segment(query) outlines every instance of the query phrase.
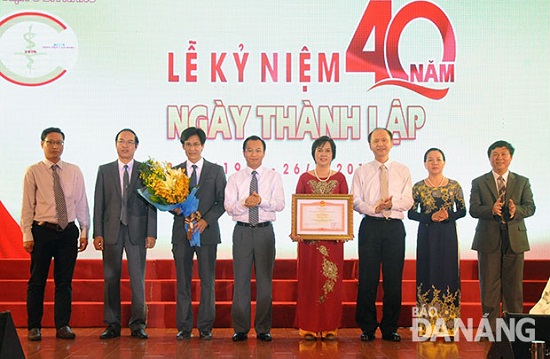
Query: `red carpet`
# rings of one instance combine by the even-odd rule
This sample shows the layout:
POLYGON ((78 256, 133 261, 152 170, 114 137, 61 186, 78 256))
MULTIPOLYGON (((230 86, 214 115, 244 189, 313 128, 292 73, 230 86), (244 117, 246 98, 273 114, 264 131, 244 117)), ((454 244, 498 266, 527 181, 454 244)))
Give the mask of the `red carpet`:
MULTIPOLYGON (((83 260, 77 261, 73 283, 73 310, 71 322, 72 327, 103 327, 103 293, 102 264, 100 260, 83 260)), ((175 327, 175 268, 173 260, 148 260, 146 287, 148 307, 148 326, 153 327, 175 327)), ((29 259, 0 259, 0 311, 10 310, 17 327, 26 327, 26 285, 29 273, 29 259)), ((275 265, 273 289, 273 326, 277 328, 287 328, 293 326, 297 284, 295 260, 277 260, 275 265)), ((219 260, 217 265, 216 286, 217 306, 216 327, 231 327, 231 305, 233 286, 232 260, 219 260)), ((481 316, 479 300, 479 287, 477 279, 477 261, 464 259, 461 263, 462 291, 462 318, 473 318, 474 323, 478 323, 481 316)), ((525 265, 524 286, 524 308, 526 312, 538 301, 550 273, 550 261, 527 261, 525 265)), ((357 260, 346 260, 344 271, 344 295, 342 327, 357 327, 354 319, 357 284, 356 276, 357 260)), ((415 302, 415 260, 407 260, 405 264, 403 287, 403 307, 400 322, 401 326, 411 326, 411 310, 415 302)), ((46 289, 46 299, 43 326, 48 327, 53 326, 53 279, 50 279, 46 289)), ((122 286, 123 310, 123 321, 127 322, 130 312, 130 293, 127 273, 124 269, 122 286)), ((197 301, 199 296, 199 287, 198 274, 194 274, 193 300, 197 301)), ((378 306, 381 310, 382 290, 379 286, 378 306)), ((198 301, 194 303, 194 310, 198 310, 198 301)), ((253 280, 253 297, 255 292, 253 280)))

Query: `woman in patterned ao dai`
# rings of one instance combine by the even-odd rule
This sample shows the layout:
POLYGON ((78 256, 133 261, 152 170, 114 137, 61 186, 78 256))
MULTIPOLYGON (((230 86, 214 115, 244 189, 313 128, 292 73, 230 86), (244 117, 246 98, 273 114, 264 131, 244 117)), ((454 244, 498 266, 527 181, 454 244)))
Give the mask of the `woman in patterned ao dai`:
POLYGON ((431 328, 419 328, 418 335, 430 337, 435 336, 454 337, 454 321, 460 317, 460 291, 459 250, 456 220, 465 216, 466 212, 463 192, 458 182, 444 177, 445 156, 440 149, 432 148, 424 154, 424 164, 428 172, 428 177, 413 186, 414 205, 408 212, 409 219, 419 221, 417 240, 416 278, 417 294, 417 317, 428 320, 431 324, 431 328))
MULTIPOLYGON (((319 337, 323 340, 335 340, 341 322, 342 310, 342 275, 344 259, 343 250, 343 242, 327 240, 320 241, 304 240, 299 236, 291 236, 291 240, 298 242, 298 294, 295 321, 295 326, 300 329, 300 335, 306 340, 315 340, 319 337)), ((348 186, 344 174, 330 169, 330 165, 336 154, 336 147, 334 141, 325 135, 314 141, 311 151, 315 164, 315 169, 302 174, 296 187, 296 194, 348 194, 348 186)))

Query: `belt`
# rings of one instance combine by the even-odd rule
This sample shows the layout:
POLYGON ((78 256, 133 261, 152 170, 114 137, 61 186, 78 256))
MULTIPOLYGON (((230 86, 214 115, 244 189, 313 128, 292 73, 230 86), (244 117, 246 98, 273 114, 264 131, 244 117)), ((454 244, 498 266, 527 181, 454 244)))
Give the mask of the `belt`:
POLYGON ((368 220, 383 221, 399 221, 400 219, 393 218, 377 217, 367 215, 366 214, 364 218, 368 220))
POLYGON ((236 224, 237 226, 241 226, 251 228, 259 228, 266 227, 272 224, 270 223, 272 222, 264 222, 253 225, 253 224, 237 221, 236 224))
POLYGON ((68 223, 66 228, 65 229, 61 228, 58 224, 44 221, 37 222, 39 221, 33 221, 33 224, 37 225, 44 228, 52 231, 61 232, 65 231, 69 226, 74 225, 74 222, 70 222, 68 223))

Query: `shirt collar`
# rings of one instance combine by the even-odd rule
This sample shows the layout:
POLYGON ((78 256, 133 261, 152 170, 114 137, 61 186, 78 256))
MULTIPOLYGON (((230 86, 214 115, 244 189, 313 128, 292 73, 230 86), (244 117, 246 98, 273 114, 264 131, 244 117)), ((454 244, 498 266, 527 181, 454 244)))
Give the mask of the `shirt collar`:
POLYGON ((264 166, 262 165, 261 164, 258 168, 254 169, 251 168, 247 166, 246 171, 247 169, 248 174, 251 176, 253 171, 255 171, 259 174, 261 174, 263 171, 264 166))
POLYGON ((133 158, 131 161, 126 164, 125 164, 119 160, 117 161, 118 163, 119 172, 123 170, 125 165, 127 165, 129 170, 131 170, 133 168, 134 160, 133 158))
POLYGON ((192 165, 196 165, 198 170, 202 169, 202 167, 204 163, 204 159, 202 156, 201 159, 195 163, 190 162, 192 161, 186 160, 186 166, 188 169, 192 169, 192 165))
POLYGON ((44 158, 42 162, 49 168, 50 168, 55 164, 57 164, 59 168, 63 169, 63 162, 64 161, 60 160, 56 163, 54 163, 45 158, 44 158))
POLYGON ((381 163, 376 160, 372 161, 376 164, 377 169, 378 168, 382 165, 385 165, 388 170, 390 168, 392 163, 391 159, 388 159, 386 162, 382 163, 381 163))
MULTIPOLYGON (((510 172, 509 170, 501 176, 503 177, 505 183, 509 182, 508 181, 508 177, 510 172)), ((496 172, 492 171, 493 176, 495 181, 499 180, 497 179, 502 175, 497 174, 496 172)))

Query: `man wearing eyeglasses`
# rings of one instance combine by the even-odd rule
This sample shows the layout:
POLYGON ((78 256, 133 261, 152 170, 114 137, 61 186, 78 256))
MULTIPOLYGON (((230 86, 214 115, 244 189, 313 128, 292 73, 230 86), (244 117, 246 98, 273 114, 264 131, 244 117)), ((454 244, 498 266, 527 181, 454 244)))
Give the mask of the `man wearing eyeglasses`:
POLYGON ((94 205, 94 246, 96 250, 102 251, 104 279, 104 322, 107 326, 99 339, 111 339, 121 336, 121 308, 120 285, 122 266, 122 252, 126 252, 128 270, 132 295, 129 325, 132 337, 139 339, 147 339, 146 326, 145 281, 146 252, 155 246, 157 231, 157 215, 156 208, 148 203, 138 194, 137 189, 145 186, 139 177, 141 163, 133 159, 139 143, 138 137, 133 130, 127 128, 118 132, 114 139, 118 156, 118 160, 99 166, 95 188, 94 205))
POLYGON ((72 306, 72 279, 78 251, 86 250, 90 219, 83 175, 78 166, 60 160, 64 147, 65 134, 58 128, 49 127, 41 133, 41 145, 45 158, 41 161, 29 167, 24 175, 21 225, 25 250, 30 253, 31 259, 30 276, 27 289, 28 341, 41 341, 41 322, 43 314, 44 295, 51 259, 54 258, 54 272, 55 294, 54 317, 57 338, 74 340, 75 336, 69 325, 72 306), (80 230, 75 223, 77 219, 80 230))

